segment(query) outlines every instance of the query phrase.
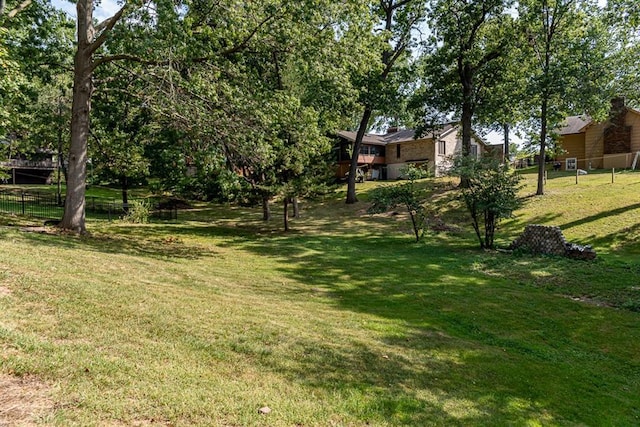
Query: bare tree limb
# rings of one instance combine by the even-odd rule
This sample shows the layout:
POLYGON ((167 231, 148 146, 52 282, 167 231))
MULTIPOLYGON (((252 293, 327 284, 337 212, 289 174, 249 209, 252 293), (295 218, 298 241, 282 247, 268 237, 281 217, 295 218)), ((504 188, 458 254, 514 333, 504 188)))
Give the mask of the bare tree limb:
MULTIPOLYGON (((8 18, 12 18, 14 17, 20 12, 28 7, 32 2, 32 0, 25 0, 15 8, 8 13, 8 18)), ((4 5, 4 0, 2 0, 2 4, 3 3, 0 7, 0 15, 2 14, 2 10, 4 5)))
POLYGON ((121 18, 125 11, 128 7, 128 3, 125 3, 113 16, 98 24, 95 28, 96 32, 101 31, 99 36, 93 41, 89 44, 88 49, 90 54, 95 52, 106 40, 112 30, 116 24, 121 18))

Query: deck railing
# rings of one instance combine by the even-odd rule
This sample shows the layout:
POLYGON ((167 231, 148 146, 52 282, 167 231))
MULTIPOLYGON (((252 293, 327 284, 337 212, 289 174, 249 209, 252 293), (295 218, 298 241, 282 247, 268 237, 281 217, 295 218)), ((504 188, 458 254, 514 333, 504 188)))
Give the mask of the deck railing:
POLYGON ((58 166, 56 161, 50 159, 44 160, 30 160, 10 159, 12 160, 4 161, 0 162, 0 167, 6 168, 29 169, 54 169, 58 166))

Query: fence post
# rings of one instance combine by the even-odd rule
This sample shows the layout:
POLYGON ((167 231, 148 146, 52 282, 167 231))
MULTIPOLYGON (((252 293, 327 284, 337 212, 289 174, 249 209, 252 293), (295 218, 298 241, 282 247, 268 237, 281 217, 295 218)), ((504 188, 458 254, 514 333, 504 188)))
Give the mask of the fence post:
POLYGON ((612 184, 614 183, 615 173, 615 168, 612 168, 612 172, 611 179, 612 184))
POLYGON ((575 182, 577 186, 578 183, 578 179, 579 173, 578 175, 579 168, 576 168, 576 173, 575 182))
POLYGON ((547 182, 547 171, 545 168, 543 176, 544 178, 544 183, 546 186, 547 182))
POLYGON ((25 213, 25 196, 24 192, 21 192, 21 208, 22 214, 24 217, 25 213))

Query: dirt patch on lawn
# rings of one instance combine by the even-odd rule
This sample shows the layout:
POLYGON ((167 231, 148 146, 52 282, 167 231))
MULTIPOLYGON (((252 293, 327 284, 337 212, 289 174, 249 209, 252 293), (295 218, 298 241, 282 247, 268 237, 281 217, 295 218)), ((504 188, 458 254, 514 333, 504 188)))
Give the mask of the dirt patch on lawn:
POLYGON ((61 230, 55 227, 39 226, 30 226, 28 227, 20 227, 19 230, 23 232, 37 233, 41 234, 56 235, 63 234, 61 230))
POLYGON ((18 426, 27 427, 46 424, 53 413, 54 405, 50 395, 50 390, 48 386, 42 382, 31 376, 19 377, 4 374, 0 374, 0 427, 18 426))
POLYGON ((5 297, 10 295, 11 293, 10 289, 1 285, 0 286, 0 298, 5 297))

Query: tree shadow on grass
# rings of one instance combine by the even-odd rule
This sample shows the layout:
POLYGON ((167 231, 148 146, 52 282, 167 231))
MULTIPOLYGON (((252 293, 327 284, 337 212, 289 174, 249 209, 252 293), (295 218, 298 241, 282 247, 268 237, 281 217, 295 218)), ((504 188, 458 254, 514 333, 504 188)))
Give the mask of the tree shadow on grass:
POLYGON ((82 249, 111 254, 125 254, 166 260, 175 259, 185 259, 189 260, 215 256, 216 252, 208 246, 186 243, 181 239, 163 232, 145 232, 141 234, 135 232, 103 233, 97 232, 87 236, 80 236, 73 234, 60 233, 53 229, 43 231, 42 227, 33 228, 29 227, 20 229, 24 237, 30 241, 39 245, 45 245, 70 249, 82 249))
MULTIPOLYGON (((459 425, 506 423, 524 424, 532 420, 587 423, 603 416, 606 405, 617 405, 619 411, 611 420, 625 422, 640 414, 634 406, 638 399, 629 391, 640 377, 638 364, 620 355, 618 348, 603 348, 609 340, 609 330, 601 328, 604 315, 621 316, 620 329, 628 328, 626 314, 594 312, 608 309, 582 305, 543 289, 511 283, 507 266, 492 276, 473 272, 485 256, 461 244, 410 244, 408 239, 393 237, 284 236, 280 238, 258 239, 242 242, 242 249, 273 260, 282 274, 296 280, 301 285, 292 291, 300 298, 317 298, 318 289, 325 303, 340 309, 377 317, 401 326, 399 336, 389 335, 382 340, 397 356, 393 360, 370 354, 356 343, 339 349, 327 348, 334 353, 317 360, 303 358, 281 363, 275 360, 273 367, 294 380, 302 378, 314 386, 329 389, 336 387, 368 387, 379 392, 377 403, 386 402, 380 410, 385 416, 396 416, 399 423, 429 424, 429 416, 444 417, 445 422, 459 425), (632 403, 621 404, 615 394, 603 397, 590 385, 594 382, 609 385, 632 403), (337 371, 348 373, 340 383, 323 360, 335 360, 345 364, 337 371), (450 361, 444 364, 435 357, 436 353, 450 361), (412 355, 405 360, 398 356, 404 352, 412 355), (466 405, 470 409, 465 413, 456 412, 466 405), (578 410, 597 400, 590 408, 578 410), (432 336, 440 337, 434 342, 429 342, 432 336)), ((318 343, 312 340, 307 351, 313 351, 318 343)))
POLYGON ((632 210, 640 209, 640 203, 634 204, 618 208, 600 212, 597 214, 585 217, 575 221, 573 221, 560 225, 561 229, 567 229, 585 224, 602 219, 625 213, 632 210))
POLYGON ((640 265, 640 222, 632 226, 627 227, 619 231, 592 240, 588 243, 596 247, 610 247, 609 254, 623 261, 627 264, 634 265, 640 265), (636 262, 630 262, 632 260, 636 262))
MULTIPOLYGON (((503 257, 490 274, 478 273, 479 267, 489 256, 470 249, 469 243, 436 236, 421 244, 412 244, 409 237, 362 232, 356 235, 257 232, 248 226, 240 229, 206 224, 195 226, 176 226, 169 232, 151 227, 144 234, 152 242, 167 236, 215 237, 219 244, 271 260, 277 272, 295 281, 295 285, 276 290, 305 302, 312 298, 335 309, 366 315, 352 320, 370 322, 352 326, 363 336, 331 338, 330 329, 313 338, 300 337, 284 355, 256 352, 253 348, 239 346, 232 351, 243 353, 291 381, 344 398, 345 412, 356 414, 357 420, 412 425, 456 425, 525 424, 529 422, 631 424, 640 414, 636 386, 640 379, 640 362, 628 354, 640 354, 637 319, 605 308, 586 306, 561 297, 550 291, 529 286, 533 276, 511 275, 509 264, 513 259, 503 257), (618 334, 625 335, 626 353, 620 351, 618 334), (349 399, 355 391, 361 397, 349 399)), ((46 244, 85 245, 97 251, 122 253, 122 246, 136 255, 173 257, 175 247, 141 247, 136 230, 112 240, 84 242, 76 237, 60 239, 36 235, 28 237, 46 244)), ((184 245, 185 257, 210 256, 195 245, 184 245)), ((534 269, 545 265, 544 259, 535 262, 534 269)), ((256 287, 255 292, 274 292, 273 286, 266 291, 256 287)))

